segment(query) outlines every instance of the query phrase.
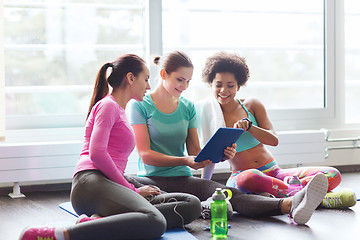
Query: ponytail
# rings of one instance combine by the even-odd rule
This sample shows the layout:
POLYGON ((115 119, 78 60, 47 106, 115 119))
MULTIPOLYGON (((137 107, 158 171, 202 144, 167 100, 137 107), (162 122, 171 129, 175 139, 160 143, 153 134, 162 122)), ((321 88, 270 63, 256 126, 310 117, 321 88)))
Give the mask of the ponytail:
POLYGON ((111 63, 107 63, 102 66, 97 75, 93 92, 88 112, 87 117, 88 118, 94 105, 100 100, 109 94, 109 84, 113 90, 121 86, 124 78, 125 78, 127 73, 131 72, 135 77, 144 70, 145 62, 143 59, 136 55, 132 54, 126 54, 121 56, 111 63), (107 78, 106 74, 109 67, 113 68, 110 74, 107 78))
POLYGON ((159 65, 160 63, 161 56, 160 58, 160 56, 156 56, 155 58, 154 56, 153 62, 155 65, 159 65))
POLYGON ((97 75, 95 82, 95 84, 92 97, 90 103, 89 109, 88 111, 87 118, 89 117, 92 107, 100 100, 104 97, 109 93, 109 88, 106 76, 107 69, 110 67, 113 67, 112 63, 107 63, 102 66, 97 75))

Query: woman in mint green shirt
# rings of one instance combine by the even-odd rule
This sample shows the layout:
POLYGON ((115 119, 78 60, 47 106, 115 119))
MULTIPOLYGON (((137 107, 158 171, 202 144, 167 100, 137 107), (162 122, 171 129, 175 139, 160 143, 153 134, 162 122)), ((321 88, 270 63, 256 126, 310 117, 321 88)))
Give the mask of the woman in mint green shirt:
MULTIPOLYGON (((189 57, 183 52, 176 51, 171 53, 162 61, 160 73, 160 82, 152 93, 145 96, 143 102, 133 102, 130 106, 130 122, 134 130, 136 146, 140 157, 139 162, 139 175, 133 178, 141 183, 154 185, 167 192, 180 192, 187 193, 197 196, 201 201, 205 201, 202 205, 206 209, 208 200, 217 188, 230 188, 234 196, 230 200, 233 209, 243 215, 252 217, 257 216, 266 216, 290 213, 296 223, 303 224, 309 220, 315 208, 319 205, 325 194, 327 187, 327 178, 323 175, 317 176, 310 184, 293 197, 280 199, 242 193, 239 189, 228 187, 217 182, 192 176, 190 169, 199 169, 211 164, 209 160, 198 163, 194 161, 196 155, 201 151, 196 127, 196 115, 194 105, 191 101, 181 97, 181 93, 187 89, 192 78, 193 66, 189 57), (185 155, 185 146, 187 151, 185 155)), ((236 144, 223 150, 225 156, 230 159, 236 154, 236 144)), ((158 64, 160 59, 156 58, 154 62, 158 64)))
MULTIPOLYGON (((198 145, 195 141, 196 131, 194 134, 193 129, 196 129, 196 115, 193 103, 181 96, 178 100, 178 107, 171 113, 164 113, 160 111, 154 103, 152 96, 149 94, 144 97, 143 102, 137 102, 132 105, 133 109, 131 114, 133 127, 136 129, 146 127, 149 132, 150 142, 152 153, 154 154, 154 158, 158 158, 159 154, 157 153, 161 153, 163 158, 165 159, 163 163, 154 163, 158 165, 145 164, 143 161, 139 161, 139 169, 138 176, 162 176, 166 177, 177 176, 191 176, 189 165, 195 168, 199 168, 204 166, 208 163, 203 163, 195 165, 190 158, 185 161, 181 161, 184 156, 185 144, 188 139, 194 138, 193 143, 188 144, 198 145)), ((196 148, 194 148, 195 151, 191 154, 196 154, 197 152, 196 148)))

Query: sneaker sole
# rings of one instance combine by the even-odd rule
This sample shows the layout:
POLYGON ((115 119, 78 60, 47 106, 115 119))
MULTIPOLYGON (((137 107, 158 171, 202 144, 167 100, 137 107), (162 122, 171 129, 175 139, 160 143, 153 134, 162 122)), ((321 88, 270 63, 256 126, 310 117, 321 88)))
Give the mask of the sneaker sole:
POLYGON ((307 190, 305 194, 304 198, 296 209, 296 210, 293 214, 293 220, 298 224, 304 224, 309 221, 310 218, 315 210, 320 204, 324 198, 328 188, 328 181, 327 177, 323 174, 318 174, 313 177, 313 178, 308 184, 307 186, 307 190))

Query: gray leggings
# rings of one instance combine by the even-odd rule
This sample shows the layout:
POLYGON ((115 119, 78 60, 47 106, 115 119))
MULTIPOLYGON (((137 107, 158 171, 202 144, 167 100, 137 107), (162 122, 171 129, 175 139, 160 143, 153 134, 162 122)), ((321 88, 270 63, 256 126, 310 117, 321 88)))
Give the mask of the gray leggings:
POLYGON ((133 177, 134 181, 138 181, 142 184, 148 184, 157 186, 161 189, 168 192, 179 192, 191 194, 197 196, 202 202, 212 196, 216 188, 229 189, 232 191, 232 197, 230 200, 234 210, 243 215, 249 217, 272 216, 281 214, 281 206, 283 199, 258 196, 260 195, 245 194, 237 189, 228 187, 222 184, 209 180, 191 176, 167 177, 152 176, 148 177, 133 177))
POLYGON ((99 219, 78 224, 67 228, 71 239, 75 240, 88 239, 116 240, 117 239, 151 239, 160 237, 167 228, 181 227, 185 224, 189 223, 200 216, 201 207, 199 199, 189 194, 177 193, 162 194, 151 198, 151 202, 135 192, 106 178, 100 171, 94 170, 78 172, 74 178, 70 197, 74 210, 79 214, 85 214, 89 216, 93 214, 97 214, 103 217, 99 219))

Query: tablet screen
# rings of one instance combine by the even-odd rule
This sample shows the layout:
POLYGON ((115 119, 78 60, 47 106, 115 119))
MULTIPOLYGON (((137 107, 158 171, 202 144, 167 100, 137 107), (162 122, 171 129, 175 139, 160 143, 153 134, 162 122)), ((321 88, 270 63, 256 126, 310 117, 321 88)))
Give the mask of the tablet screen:
POLYGON ((243 129, 235 128, 219 128, 216 132, 207 143, 203 149, 200 152, 195 159, 196 162, 200 162, 208 159, 212 161, 213 163, 217 163, 221 161, 223 159, 224 155, 224 149, 229 146, 236 142, 241 135, 244 131, 243 129))

